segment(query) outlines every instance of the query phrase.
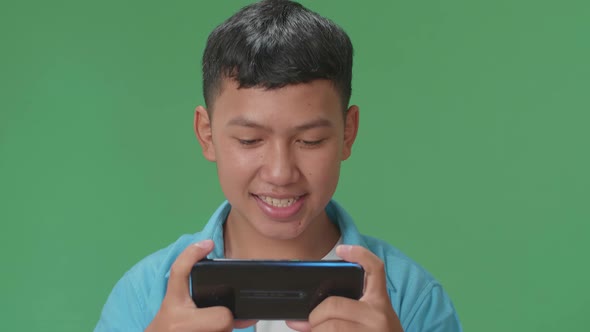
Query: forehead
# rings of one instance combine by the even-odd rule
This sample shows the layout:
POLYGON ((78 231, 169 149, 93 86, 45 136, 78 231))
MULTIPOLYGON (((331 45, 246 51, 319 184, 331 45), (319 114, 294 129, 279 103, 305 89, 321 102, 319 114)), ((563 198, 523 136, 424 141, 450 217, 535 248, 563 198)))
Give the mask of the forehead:
POLYGON ((332 82, 328 80, 317 80, 307 83, 296 84, 274 89, 268 89, 259 87, 241 88, 235 80, 224 79, 220 90, 213 103, 211 111, 213 118, 223 118, 241 115, 258 118, 288 118, 294 116, 318 116, 323 117, 342 116, 343 110, 339 96, 332 82))

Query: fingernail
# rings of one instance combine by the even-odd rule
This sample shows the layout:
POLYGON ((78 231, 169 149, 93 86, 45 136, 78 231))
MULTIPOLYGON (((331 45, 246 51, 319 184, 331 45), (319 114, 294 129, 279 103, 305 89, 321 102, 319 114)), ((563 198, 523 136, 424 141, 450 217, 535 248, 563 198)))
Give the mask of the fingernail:
POLYGON ((194 244, 196 246, 203 249, 208 249, 212 247, 213 241, 211 240, 204 240, 199 242, 198 242, 194 244))
POLYGON ((339 245, 337 248, 337 252, 343 254, 347 253, 351 251, 352 247, 351 245, 339 245))

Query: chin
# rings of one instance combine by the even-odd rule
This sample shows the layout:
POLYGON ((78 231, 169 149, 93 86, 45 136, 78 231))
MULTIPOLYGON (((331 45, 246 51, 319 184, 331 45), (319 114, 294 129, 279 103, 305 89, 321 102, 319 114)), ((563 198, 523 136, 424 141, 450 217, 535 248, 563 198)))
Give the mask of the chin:
POLYGON ((305 224, 300 221, 286 222, 282 222, 270 221, 269 224, 263 225, 259 225, 256 228, 259 233, 265 237, 270 239, 286 241, 295 239, 299 237, 307 228, 305 224))

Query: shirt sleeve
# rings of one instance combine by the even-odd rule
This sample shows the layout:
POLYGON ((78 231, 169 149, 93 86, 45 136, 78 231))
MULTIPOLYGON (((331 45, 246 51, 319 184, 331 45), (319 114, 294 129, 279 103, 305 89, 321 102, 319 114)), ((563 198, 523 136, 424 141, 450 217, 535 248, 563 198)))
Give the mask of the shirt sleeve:
POLYGON ((404 332, 462 332, 462 328, 458 317, 454 307, 450 299, 440 285, 435 284, 426 289, 420 301, 416 305, 414 313, 409 316, 409 322, 402 322, 405 327, 404 332))
POLYGON ((145 298, 136 288, 129 271, 116 284, 109 296, 106 303, 103 308, 100 318, 93 332, 118 332, 129 331, 127 332, 143 331, 148 326, 145 322, 145 298))

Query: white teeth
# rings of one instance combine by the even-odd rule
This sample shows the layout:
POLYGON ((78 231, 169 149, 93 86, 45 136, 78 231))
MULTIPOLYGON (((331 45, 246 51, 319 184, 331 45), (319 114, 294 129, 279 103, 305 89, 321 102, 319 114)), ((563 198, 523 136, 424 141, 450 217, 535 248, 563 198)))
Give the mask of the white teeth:
POLYGON ((277 207, 287 207, 291 205, 299 199, 299 197, 290 198, 286 199, 280 199, 274 198, 267 196, 258 196, 259 198, 268 204, 277 207))

